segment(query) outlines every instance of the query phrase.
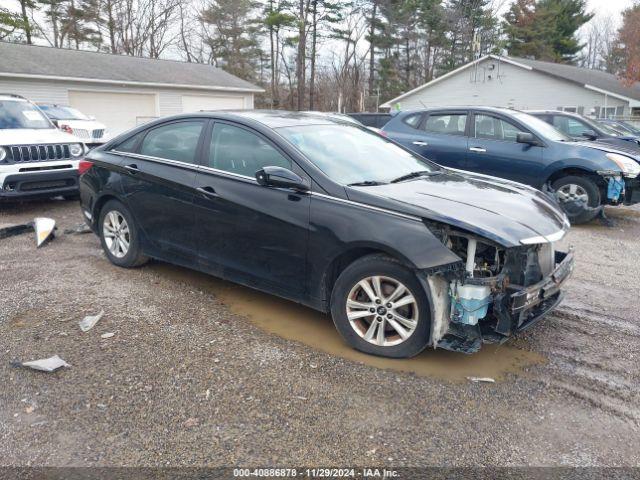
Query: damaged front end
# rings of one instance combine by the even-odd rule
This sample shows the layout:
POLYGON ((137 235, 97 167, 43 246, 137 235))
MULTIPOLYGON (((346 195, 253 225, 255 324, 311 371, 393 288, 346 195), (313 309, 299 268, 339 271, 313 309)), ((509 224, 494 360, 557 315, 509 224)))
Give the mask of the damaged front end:
POLYGON ((433 308, 431 335, 431 343, 436 347, 466 353, 473 353, 479 350, 483 343, 501 343, 517 332, 525 330, 551 311, 561 302, 563 295, 559 287, 569 278, 574 266, 573 252, 555 252, 554 244, 543 237, 534 239, 520 246, 507 248, 483 238, 446 227, 435 229, 442 242, 463 260, 457 269, 435 272, 424 272, 423 279, 430 289, 433 308))

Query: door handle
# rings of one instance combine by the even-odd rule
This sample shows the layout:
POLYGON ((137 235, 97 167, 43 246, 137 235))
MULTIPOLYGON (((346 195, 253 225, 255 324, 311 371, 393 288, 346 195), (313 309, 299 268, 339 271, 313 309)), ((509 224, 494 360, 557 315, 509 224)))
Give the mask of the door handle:
POLYGON ((422 146, 427 146, 429 145, 428 142, 420 141, 413 141, 412 143, 413 145, 422 146))
POLYGON ((473 152, 484 153, 486 152, 486 150, 485 148, 477 147, 470 147, 469 150, 473 152))
POLYGON ((128 164, 130 165, 125 165, 124 168, 134 174, 138 173, 140 171, 136 164, 128 164))
POLYGON ((196 192, 197 191, 206 197, 211 198, 217 198, 221 196, 216 192, 214 188, 210 186, 206 186, 204 187, 200 187, 196 188, 196 192))

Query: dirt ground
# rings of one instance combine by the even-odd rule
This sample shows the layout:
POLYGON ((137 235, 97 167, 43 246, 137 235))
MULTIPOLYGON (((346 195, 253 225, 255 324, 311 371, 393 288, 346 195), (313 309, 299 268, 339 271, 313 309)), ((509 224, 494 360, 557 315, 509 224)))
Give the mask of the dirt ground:
POLYGON ((158 261, 134 270, 120 269, 108 263, 94 234, 64 234, 63 230, 83 222, 77 203, 59 200, 0 207, 0 224, 20 223, 41 215, 56 218, 59 227, 57 239, 37 250, 31 233, 0 240, 0 465, 36 466, 313 466, 382 465, 390 467, 435 465, 442 466, 640 466, 640 208, 608 209, 613 228, 596 223, 574 228, 562 243, 576 247, 577 264, 562 307, 531 330, 497 348, 486 347, 473 357, 430 350, 412 360, 392 361, 361 355, 344 346, 328 318, 309 309, 158 261), (73 366, 50 374, 14 367, 11 363, 48 357, 56 353, 73 366), (77 321, 104 309, 104 316, 92 330, 82 334, 77 321), (495 377, 495 384, 468 382, 469 375, 495 377))

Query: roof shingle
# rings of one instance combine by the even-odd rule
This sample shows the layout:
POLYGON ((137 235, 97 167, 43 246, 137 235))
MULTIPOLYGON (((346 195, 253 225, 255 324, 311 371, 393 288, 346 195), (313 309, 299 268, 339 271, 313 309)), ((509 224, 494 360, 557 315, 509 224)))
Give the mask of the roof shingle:
POLYGON ((530 67, 538 71, 584 85, 589 85, 613 93, 631 98, 636 100, 640 100, 640 83, 636 83, 630 86, 626 86, 621 79, 612 74, 603 71, 590 69, 569 65, 528 59, 515 57, 505 57, 516 62, 530 67))
POLYGON ((214 89, 218 88, 244 91, 263 91, 262 89, 223 70, 210 65, 144 58, 76 50, 0 42, 0 74, 19 74, 106 81, 129 83, 140 83, 185 86, 214 89))

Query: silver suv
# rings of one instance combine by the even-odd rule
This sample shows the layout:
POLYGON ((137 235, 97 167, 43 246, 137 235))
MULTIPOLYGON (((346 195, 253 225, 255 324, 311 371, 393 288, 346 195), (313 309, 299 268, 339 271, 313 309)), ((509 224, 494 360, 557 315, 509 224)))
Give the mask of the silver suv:
POLYGON ((78 165, 87 150, 85 145, 74 136, 58 129, 38 107, 23 97, 12 94, 0 94, 0 200, 30 197, 52 197, 61 195, 68 198, 78 196, 78 165))

